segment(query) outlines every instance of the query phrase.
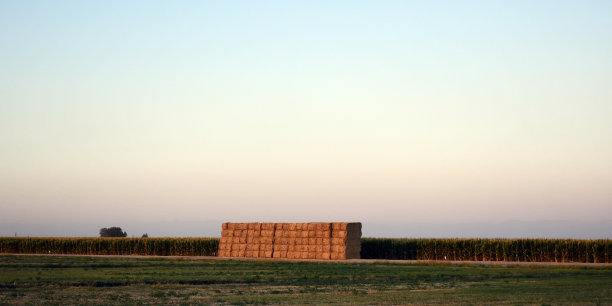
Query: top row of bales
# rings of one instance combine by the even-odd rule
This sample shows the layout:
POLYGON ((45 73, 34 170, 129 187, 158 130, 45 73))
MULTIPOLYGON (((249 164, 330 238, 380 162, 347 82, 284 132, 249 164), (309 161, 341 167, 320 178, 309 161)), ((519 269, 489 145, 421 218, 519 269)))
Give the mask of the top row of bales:
POLYGON ((343 230, 356 229, 358 224, 360 230, 360 223, 351 223, 346 222, 342 223, 325 223, 321 222, 319 223, 223 223, 222 230, 278 230, 293 231, 297 230, 302 231, 306 230, 311 231, 320 231, 343 230))

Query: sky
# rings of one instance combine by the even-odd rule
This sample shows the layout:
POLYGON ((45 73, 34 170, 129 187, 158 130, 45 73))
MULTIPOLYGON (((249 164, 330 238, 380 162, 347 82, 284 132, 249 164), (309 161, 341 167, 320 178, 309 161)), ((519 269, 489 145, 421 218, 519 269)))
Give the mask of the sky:
POLYGON ((210 225, 228 221, 271 222, 364 221, 364 233, 381 236, 552 236, 612 238, 612 1, 72 1, 0 1, 0 236, 30 229, 28 235, 96 235, 99 227, 147 224, 160 235, 215 235, 210 225), (534 231, 507 233, 503 224, 541 224, 534 231), (427 235, 434 226, 461 225, 427 235), (170 224, 191 224, 188 230, 171 230, 170 224), (196 223, 208 224, 199 233, 196 223), (478 231, 465 226, 482 225, 478 231))

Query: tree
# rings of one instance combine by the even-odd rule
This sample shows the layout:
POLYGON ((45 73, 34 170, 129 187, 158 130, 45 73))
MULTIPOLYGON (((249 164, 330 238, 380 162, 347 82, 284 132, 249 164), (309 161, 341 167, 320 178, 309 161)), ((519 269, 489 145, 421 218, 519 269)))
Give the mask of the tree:
POLYGON ((119 227, 112 227, 108 228, 102 228, 99 233, 100 235, 100 237, 127 237, 127 233, 122 231, 123 230, 119 227))
POLYGON ((142 235, 142 238, 148 238, 148 236, 149 238, 148 233, 146 233, 142 235))

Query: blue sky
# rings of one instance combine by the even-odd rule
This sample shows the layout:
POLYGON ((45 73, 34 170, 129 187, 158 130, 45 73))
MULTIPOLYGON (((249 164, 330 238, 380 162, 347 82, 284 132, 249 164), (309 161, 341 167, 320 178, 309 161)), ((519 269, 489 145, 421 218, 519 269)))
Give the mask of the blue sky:
POLYGON ((268 1, 257 2, 187 1, 0 1, 0 195, 1 223, 39 223, 62 224, 75 219, 100 223, 185 220, 280 221, 356 220, 365 222, 402 224, 413 218, 423 222, 492 222, 552 220, 599 221, 612 220, 612 48, 612 2, 606 1, 268 1))

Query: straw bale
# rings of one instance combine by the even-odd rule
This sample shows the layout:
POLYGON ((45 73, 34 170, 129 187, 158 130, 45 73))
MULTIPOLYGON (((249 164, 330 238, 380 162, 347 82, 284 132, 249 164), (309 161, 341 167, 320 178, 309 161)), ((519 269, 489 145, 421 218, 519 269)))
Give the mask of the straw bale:
POLYGON ((350 246, 358 246, 362 245, 360 243, 360 241, 347 241, 345 244, 345 245, 350 246))
POLYGON ((243 236, 239 237, 238 237, 239 239, 238 243, 242 244, 246 244, 246 237, 241 237, 243 236))
POLYGON ((320 227, 322 231, 326 231, 330 232, 332 229, 332 223, 326 222, 328 223, 320 223, 320 227))
POLYGON ((315 248, 316 252, 320 252, 319 253, 323 252, 323 246, 321 245, 315 245, 315 248))
POLYGON ((248 225, 248 229, 251 230, 260 231, 261 229, 261 225, 258 223, 249 223, 248 225))
POLYGON ((260 229, 261 231, 268 230, 274 230, 274 223, 260 223, 260 229))
POLYGON ((316 251, 316 247, 318 246, 314 245, 308 245, 307 248, 309 252, 314 252, 316 251))
POLYGON ((345 230, 348 223, 345 223, 336 222, 332 223, 332 231, 345 230))
POLYGON ((222 231, 222 237, 229 237, 233 236, 233 230, 229 230, 225 229, 223 230, 222 231))
POLYGON ((308 231, 300 231, 300 234, 301 238, 308 238, 308 231))
POLYGON ((291 231, 295 231, 297 226, 295 223, 290 223, 288 227, 288 230, 291 231))
POLYGON ((332 245, 331 247, 331 251, 334 252, 346 252, 346 246, 342 245, 332 245))
POLYGON ((345 240, 342 238, 333 238, 329 239, 331 240, 331 245, 345 245, 345 240))
POLYGON ((237 230, 246 230, 247 228, 246 229, 246 224, 242 223, 234 223, 235 227, 234 229, 237 230))
POLYGON ((241 235, 241 231, 239 230, 233 230, 233 236, 236 237, 240 237, 241 235))
POLYGON ((308 241, 307 244, 311 245, 315 245, 316 243, 316 238, 308 238, 307 241, 308 241))
POLYGON ((345 238, 347 236, 347 232, 343 230, 334 231, 336 230, 332 231, 332 238, 345 238))
POLYGON ((330 255, 330 259, 335 260, 342 260, 346 259, 346 255, 342 253, 332 252, 330 255))
POLYGON ((361 231, 362 227, 362 224, 359 222, 352 222, 347 224, 347 229, 348 231, 352 231, 356 232, 357 231, 361 231))
POLYGON ((319 238, 323 238, 330 237, 332 232, 328 231, 321 230, 316 232, 316 237, 319 238))
POLYGON ((307 226, 308 230, 311 231, 315 231, 316 229, 316 224, 312 223, 309 223, 307 226))
POLYGON ((307 252, 307 259, 316 259, 316 252, 312 251, 313 252, 307 252))
POLYGON ((330 252, 322 252, 317 254, 317 258, 315 259, 329 260, 330 258, 330 252))

